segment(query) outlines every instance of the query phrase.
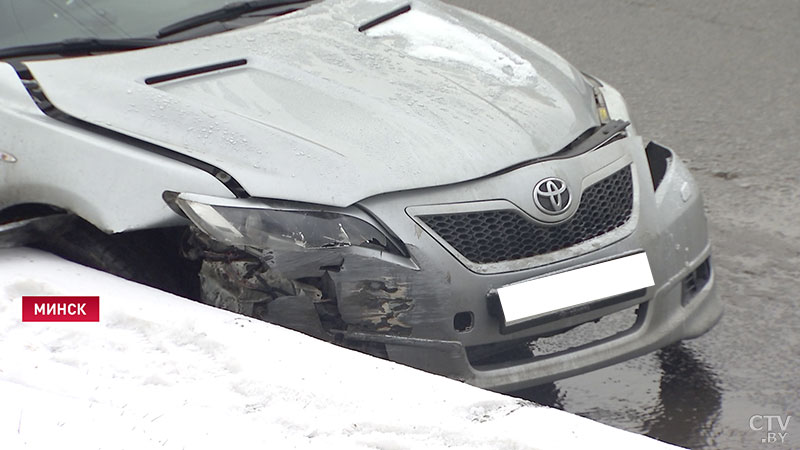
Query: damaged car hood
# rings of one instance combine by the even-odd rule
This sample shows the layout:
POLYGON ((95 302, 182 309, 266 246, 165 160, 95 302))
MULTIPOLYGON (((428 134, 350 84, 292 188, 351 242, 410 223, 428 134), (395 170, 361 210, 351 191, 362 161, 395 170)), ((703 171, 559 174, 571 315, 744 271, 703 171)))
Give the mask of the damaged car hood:
POLYGON ((180 152, 228 172, 253 196, 347 206, 375 194, 456 183, 485 176, 516 164, 557 152, 598 121, 591 88, 578 72, 543 45, 508 28, 435 1, 414 1, 410 11, 361 32, 358 27, 409 3, 402 1, 332 0, 253 26, 202 38, 148 49, 88 57, 30 62, 26 64, 53 106, 73 117, 180 152))

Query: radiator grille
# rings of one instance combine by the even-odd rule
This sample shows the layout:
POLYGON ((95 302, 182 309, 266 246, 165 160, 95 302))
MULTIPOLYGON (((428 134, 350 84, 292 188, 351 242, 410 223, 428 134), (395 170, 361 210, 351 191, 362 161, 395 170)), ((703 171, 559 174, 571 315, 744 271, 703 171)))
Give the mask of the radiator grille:
POLYGON ((580 205, 574 216, 567 221, 556 225, 545 225, 535 222, 517 210, 500 210, 419 216, 419 218, 446 242, 467 259, 477 264, 486 264, 517 260, 545 254, 564 249, 605 234, 623 225, 631 218, 633 205, 632 169, 628 166, 587 188, 582 196, 580 205))

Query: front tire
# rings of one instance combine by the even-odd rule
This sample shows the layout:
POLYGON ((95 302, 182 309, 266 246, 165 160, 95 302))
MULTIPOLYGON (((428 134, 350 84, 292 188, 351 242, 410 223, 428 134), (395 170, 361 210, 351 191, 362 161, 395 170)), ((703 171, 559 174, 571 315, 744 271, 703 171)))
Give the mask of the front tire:
POLYGON ((181 257, 180 250, 184 228, 170 228, 129 232, 111 235, 104 233, 87 222, 77 219, 73 225, 59 233, 47 236, 30 246, 53 253, 68 260, 133 281, 189 298, 197 298, 199 289, 198 275, 199 265, 181 257))

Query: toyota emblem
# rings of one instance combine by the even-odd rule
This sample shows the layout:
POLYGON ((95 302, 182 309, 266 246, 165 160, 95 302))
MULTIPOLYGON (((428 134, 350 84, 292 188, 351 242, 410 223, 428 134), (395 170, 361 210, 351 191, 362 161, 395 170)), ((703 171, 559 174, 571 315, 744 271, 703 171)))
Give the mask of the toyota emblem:
POLYGON ((565 181, 555 177, 551 177, 542 180, 536 184, 533 193, 534 204, 543 212, 549 215, 558 215, 564 213, 571 204, 571 197, 570 192, 565 181))

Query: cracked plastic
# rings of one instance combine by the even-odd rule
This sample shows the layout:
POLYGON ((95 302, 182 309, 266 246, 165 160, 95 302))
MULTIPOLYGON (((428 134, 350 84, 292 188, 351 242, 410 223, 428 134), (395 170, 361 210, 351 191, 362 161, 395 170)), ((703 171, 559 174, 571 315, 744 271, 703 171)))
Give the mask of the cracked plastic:
MULTIPOLYGON (((411 329, 404 317, 414 309, 414 302, 409 297, 410 285, 397 276, 382 276, 372 279, 340 280, 338 274, 346 259, 351 269, 374 266, 381 253, 375 251, 372 257, 350 252, 348 247, 338 247, 312 251, 299 247, 293 250, 242 248, 232 247, 216 241, 195 227, 184 252, 189 259, 202 260, 200 275, 202 301, 207 304, 285 326, 325 340, 333 341, 344 332, 386 333, 401 336, 410 334, 411 329)), ((408 273, 415 271, 404 268, 408 273)))

